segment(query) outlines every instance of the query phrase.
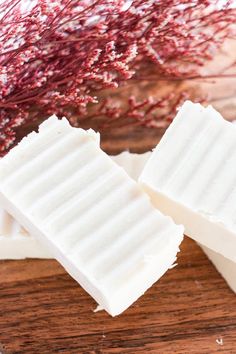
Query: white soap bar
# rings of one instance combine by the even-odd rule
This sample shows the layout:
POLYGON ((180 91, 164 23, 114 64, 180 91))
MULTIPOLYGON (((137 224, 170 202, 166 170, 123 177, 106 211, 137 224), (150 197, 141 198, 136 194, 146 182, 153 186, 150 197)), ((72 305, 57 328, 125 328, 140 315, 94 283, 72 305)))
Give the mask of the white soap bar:
MULTIPOLYGON (((47 249, 33 237, 29 235, 29 233, 21 227, 19 223, 14 219, 4 210, 0 207, 0 259, 4 260, 9 259, 41 258, 53 258, 47 249)), ((124 168, 131 178, 137 180, 147 160, 150 155, 150 152, 142 154, 133 154, 126 151, 118 155, 111 157, 117 164, 124 168)))
POLYGON ((204 246, 200 245, 201 247, 208 257, 212 262, 218 271, 226 281, 230 288, 236 293, 236 263, 226 258, 220 254, 215 252, 204 246))
POLYGON ((153 208, 148 197, 128 175, 123 169, 116 164, 100 149, 95 133, 71 127, 66 119, 60 121, 55 117, 51 117, 40 126, 39 133, 32 133, 0 161, 0 203, 10 213, 33 235, 47 247, 49 251, 104 309, 112 315, 117 315, 126 309, 166 272, 175 260, 183 235, 183 227, 175 225, 172 220, 153 208))
POLYGON ((164 214, 168 214, 178 223, 182 223, 185 227, 185 233, 203 245, 224 256, 236 262, 236 127, 222 118, 220 114, 211 107, 204 108, 199 104, 194 104, 187 101, 180 110, 149 159, 140 178, 140 182, 151 197, 153 202, 164 214))

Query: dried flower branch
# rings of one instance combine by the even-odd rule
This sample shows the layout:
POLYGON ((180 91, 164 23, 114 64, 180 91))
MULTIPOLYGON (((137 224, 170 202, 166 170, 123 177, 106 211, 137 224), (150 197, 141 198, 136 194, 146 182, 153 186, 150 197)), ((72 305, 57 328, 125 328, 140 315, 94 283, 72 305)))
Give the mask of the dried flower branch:
POLYGON ((108 100, 102 96, 103 91, 108 89, 112 91, 129 83, 134 84, 154 80, 158 83, 164 80, 180 80, 200 78, 199 69, 207 60, 212 58, 225 39, 234 36, 235 9, 230 8, 229 3, 222 7, 217 6, 219 1, 194 0, 188 1, 167 0, 157 1, 93 0, 89 1, 61 0, 41 0, 30 2, 28 9, 23 0, 6 0, 0 4, 0 153, 6 151, 15 140, 15 128, 26 124, 30 121, 40 121, 53 112, 59 116, 66 115, 75 126, 85 119, 102 116, 106 118, 103 127, 116 123, 121 119, 121 124, 138 124, 155 127, 168 121, 181 97, 175 97, 174 102, 171 106, 169 114, 156 118, 155 112, 162 107, 169 96, 153 100, 149 96, 141 103, 137 103, 135 98, 130 98, 127 103, 128 108, 122 109, 108 106, 108 100), (89 110, 92 106, 93 117, 89 110))

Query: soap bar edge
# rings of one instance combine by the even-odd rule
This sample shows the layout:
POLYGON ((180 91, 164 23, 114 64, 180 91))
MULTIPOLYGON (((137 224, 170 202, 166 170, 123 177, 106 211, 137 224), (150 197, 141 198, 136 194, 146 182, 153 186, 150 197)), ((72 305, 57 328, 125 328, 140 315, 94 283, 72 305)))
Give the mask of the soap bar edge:
POLYGON ((227 239, 225 240, 224 245, 227 245, 227 258, 236 263, 236 254, 234 251, 233 243, 235 242, 235 235, 223 225, 219 223, 211 221, 205 216, 199 213, 199 214, 184 205, 177 202, 167 196, 156 189, 148 185, 143 181, 142 177, 138 180, 145 192, 149 195, 154 206, 161 212, 165 215, 171 215, 171 217, 176 224, 185 224, 185 234, 188 235, 189 234, 191 238, 218 253, 220 253, 223 255, 222 251, 222 246, 221 242, 222 238, 222 232, 226 234, 227 239), (198 230, 192 231, 191 228, 194 224, 194 222, 190 222, 191 226, 186 226, 188 223, 189 217, 192 217, 198 219, 196 222, 198 230), (204 238, 206 234, 211 235, 210 239, 210 243, 204 238), (212 227, 215 229, 210 233, 205 229, 208 227, 212 227), (215 245, 217 238, 217 234, 219 235, 219 239, 218 246, 215 245), (170 214, 168 211, 170 208, 173 210, 170 214), (199 222, 199 217, 201 221, 201 225, 199 222), (194 234, 198 235, 196 238, 194 234), (201 240, 199 237, 200 234, 201 240))

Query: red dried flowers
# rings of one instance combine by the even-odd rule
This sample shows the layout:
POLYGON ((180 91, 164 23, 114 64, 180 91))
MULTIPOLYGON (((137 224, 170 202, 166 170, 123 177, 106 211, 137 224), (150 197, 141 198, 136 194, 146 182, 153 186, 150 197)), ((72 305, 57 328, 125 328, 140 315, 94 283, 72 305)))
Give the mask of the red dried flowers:
POLYGON ((137 103, 135 97, 130 97, 122 109, 114 100, 112 104, 103 92, 114 92, 128 84, 136 86, 143 82, 154 80, 159 84, 163 80, 181 80, 199 76, 198 69, 204 62, 212 57, 225 38, 234 36, 235 9, 231 9, 229 2, 224 6, 218 7, 219 1, 194 0, 188 1, 164 0, 157 1, 132 0, 93 0, 89 1, 61 0, 41 0, 28 2, 17 0, 6 0, 0 4, 0 152, 4 153, 15 141, 15 127, 27 125, 31 121, 41 121, 53 113, 67 116, 75 126, 86 119, 104 117, 102 125, 106 127, 120 120, 124 124, 140 124, 150 126, 162 126, 162 120, 171 118, 156 113, 159 108, 163 108, 167 98, 172 98, 172 109, 177 106, 182 96, 157 98, 148 97, 137 103))

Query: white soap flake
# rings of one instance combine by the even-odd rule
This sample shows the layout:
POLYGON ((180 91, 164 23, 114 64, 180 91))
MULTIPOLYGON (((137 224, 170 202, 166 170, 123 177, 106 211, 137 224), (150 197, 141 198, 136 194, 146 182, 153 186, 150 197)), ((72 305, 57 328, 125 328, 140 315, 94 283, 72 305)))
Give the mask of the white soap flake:
POLYGON ((99 312, 104 310, 104 309, 101 305, 97 305, 97 307, 92 311, 95 313, 99 312))
POLYGON ((175 263, 173 264, 168 268, 171 269, 175 268, 178 264, 179 263, 175 263))
POLYGON ((224 342, 223 344, 223 338, 217 338, 216 341, 217 344, 223 346, 224 342))

